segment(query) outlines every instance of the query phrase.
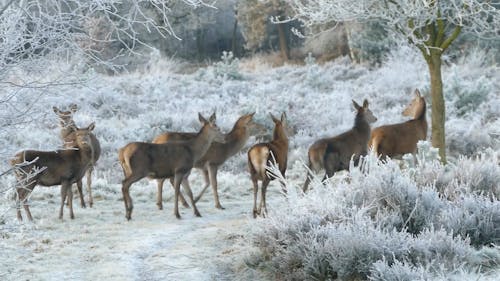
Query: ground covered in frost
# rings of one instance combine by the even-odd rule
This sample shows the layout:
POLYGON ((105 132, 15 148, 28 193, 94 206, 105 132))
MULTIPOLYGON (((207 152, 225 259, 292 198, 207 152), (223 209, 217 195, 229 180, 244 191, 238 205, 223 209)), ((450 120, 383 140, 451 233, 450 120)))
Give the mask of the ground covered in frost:
MULTIPOLYGON (((351 64, 346 58, 319 66, 310 59, 306 65, 271 68, 258 59, 222 64, 186 71, 181 62, 156 59, 146 68, 136 73, 105 77, 88 69, 67 68, 68 73, 79 73, 79 77, 68 75, 55 87, 18 89, 6 87, 5 92, 9 94, 9 103, 2 103, 2 124, 0 143, 0 172, 8 171, 8 158, 25 148, 52 150, 60 147, 58 122, 51 106, 65 107, 76 102, 81 109, 74 115, 77 125, 84 126, 96 121, 95 135, 99 138, 103 151, 94 175, 94 208, 80 209, 75 198, 75 221, 66 217, 58 221, 59 188, 36 187, 31 198, 31 207, 35 223, 20 223, 16 222, 13 195, 14 178, 10 173, 0 177, 0 279, 5 280, 234 280, 242 272, 241 279, 253 277, 274 279, 286 276, 255 273, 266 270, 255 256, 246 257, 258 249, 264 231, 260 232, 265 220, 251 219, 252 197, 251 185, 246 168, 246 151, 251 144, 270 136, 251 137, 245 149, 226 163, 219 176, 219 192, 224 210, 214 209, 211 191, 207 192, 198 205, 203 218, 195 218, 190 209, 181 208, 182 221, 174 218, 172 211, 172 189, 166 185, 164 195, 164 211, 159 211, 155 204, 155 182, 143 180, 131 186, 131 195, 135 203, 132 222, 125 221, 121 189, 122 172, 117 160, 117 149, 132 141, 147 141, 163 131, 194 131, 198 129, 197 112, 207 115, 216 110, 219 127, 228 132, 239 115, 256 111, 255 120, 271 130, 269 112, 278 115, 285 110, 290 125, 289 186, 300 186, 305 176, 304 162, 308 146, 317 138, 338 134, 352 127, 354 113, 351 100, 369 99, 371 109, 378 118, 376 126, 405 120, 400 113, 411 98, 415 88, 419 88, 429 102, 427 69, 419 55, 404 47, 391 55, 380 68, 371 68, 351 64), (22 108, 30 108, 29 114, 19 115, 22 108)), ((447 109, 447 139, 451 164, 465 156, 472 157, 484 151, 500 152, 500 99, 499 70, 485 59, 487 55, 477 52, 444 67, 445 94, 447 109)), ((293 209, 279 192, 278 183, 273 183, 270 189, 269 207, 278 222, 270 231, 280 231, 278 226, 293 209)), ((200 174, 193 171, 191 185, 196 195, 203 185, 200 174)), ((386 264, 378 263, 377 276, 384 276, 386 264)), ((54 81, 56 77, 41 77, 39 82, 54 81)), ((498 236, 491 249, 498 251, 498 236)), ((498 171, 492 165, 491 172, 494 178, 498 171)), ((491 273, 479 272, 477 276, 487 276, 491 273)), ((60 69, 66 67, 58 64, 51 67, 60 69)), ((329 198, 334 202, 343 198, 329 198)))

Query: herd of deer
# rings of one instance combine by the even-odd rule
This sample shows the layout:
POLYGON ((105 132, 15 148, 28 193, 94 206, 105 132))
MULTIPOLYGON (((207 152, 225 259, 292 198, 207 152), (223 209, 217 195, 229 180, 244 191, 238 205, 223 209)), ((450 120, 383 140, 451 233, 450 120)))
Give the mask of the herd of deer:
MULTIPOLYGON (((158 136, 151 142, 131 142, 119 150, 118 157, 125 177, 121 184, 127 219, 131 219, 133 205, 129 190, 132 184, 146 177, 157 180, 158 186, 157 201, 158 209, 162 209, 162 190, 165 179, 169 179, 174 189, 174 215, 180 219, 178 207, 179 199, 184 206, 189 206, 180 192, 181 184, 189 199, 195 216, 201 216, 195 204, 208 187, 212 186, 216 208, 223 209, 218 197, 217 184, 217 170, 224 162, 243 148, 251 135, 261 126, 252 120, 254 113, 241 116, 228 134, 223 134, 215 123, 216 117, 214 112, 207 120, 199 113, 199 119, 203 127, 196 133, 167 132, 158 136), (199 168, 204 176, 205 185, 200 195, 194 199, 188 180, 192 168, 199 168)), ((90 207, 92 207, 91 174, 101 151, 99 142, 93 133, 94 123, 84 128, 77 127, 72 116, 77 110, 77 105, 71 105, 69 111, 62 111, 55 107, 53 109, 60 119, 61 137, 64 142, 64 149, 53 151, 43 151, 27 150, 17 153, 10 162, 15 168, 17 180, 17 218, 22 221, 21 208, 22 204, 30 221, 32 219, 27 198, 36 185, 47 186, 61 185, 61 202, 59 218, 62 219, 65 202, 67 202, 71 218, 74 219, 72 200, 72 184, 77 183, 81 206, 85 208, 85 201, 82 192, 82 177, 87 173, 87 187, 90 207)), ((335 172, 348 169, 351 158, 356 165, 360 158, 368 153, 369 148, 380 157, 395 157, 408 153, 415 153, 418 140, 425 140, 427 135, 426 102, 417 89, 415 96, 403 112, 404 116, 411 116, 411 120, 401 123, 383 126, 371 130, 370 124, 377 120, 369 108, 368 100, 364 100, 362 107, 353 101, 356 113, 353 129, 334 137, 321 139, 312 144, 308 151, 308 170, 302 191, 307 192, 312 174, 325 169, 325 179, 333 176, 335 172)), ((253 216, 266 215, 266 191, 269 184, 276 176, 266 170, 269 165, 275 163, 284 178, 287 165, 288 147, 287 124, 285 112, 278 119, 271 114, 274 124, 273 139, 269 142, 255 144, 248 150, 248 164, 254 195, 253 216), (261 199, 257 208, 257 197, 259 186, 261 180, 261 199)))

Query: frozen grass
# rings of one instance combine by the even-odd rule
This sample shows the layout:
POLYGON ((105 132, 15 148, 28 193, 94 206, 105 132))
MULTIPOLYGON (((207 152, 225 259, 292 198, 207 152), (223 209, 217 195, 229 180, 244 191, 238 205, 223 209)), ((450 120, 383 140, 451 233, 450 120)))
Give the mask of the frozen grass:
MULTIPOLYGON (((499 271, 500 253, 497 246, 500 242, 500 202, 491 192, 498 188, 499 182, 478 194, 471 190, 461 190, 457 187, 461 184, 457 175, 450 181, 455 189, 454 197, 439 193, 433 184, 423 186, 418 184, 418 177, 426 176, 425 170, 434 167, 438 178, 449 172, 446 167, 433 160, 420 159, 418 166, 402 170, 396 162, 381 163, 371 156, 359 167, 352 167, 349 176, 337 176, 325 187, 316 180, 312 191, 304 195, 299 191, 288 198, 287 204, 272 214, 271 218, 254 222, 246 246, 257 250, 241 261, 253 270, 271 279, 290 280, 329 280, 337 278, 344 280, 370 279, 375 280, 428 280, 456 274, 460 276, 478 274, 482 276, 494 276, 499 271)), ((468 177, 475 178, 484 177, 483 171, 471 169, 468 177)), ((474 167, 488 164, 489 158, 475 159, 474 167)), ((293 182, 287 182, 289 190, 298 190, 293 182)), ((494 177, 498 176, 497 170, 487 176, 494 177)), ((427 147, 423 142, 420 146, 421 152, 427 147)))
MULTIPOLYGON (((447 140, 449 145, 450 165, 444 166, 435 161, 425 161, 418 167, 406 161, 402 161, 403 170, 397 163, 373 164, 368 173, 358 170, 337 175, 326 189, 317 185, 305 196, 290 191, 288 202, 271 186, 269 198, 270 219, 247 220, 251 213, 251 184, 246 171, 246 148, 223 166, 219 186, 222 202, 229 210, 222 212, 214 210, 210 192, 200 202, 203 219, 193 219, 191 210, 182 210, 185 220, 177 222, 166 205, 164 213, 155 210, 155 184, 144 180, 132 186, 136 216, 131 224, 125 223, 120 187, 122 172, 117 160, 117 149, 132 141, 147 141, 163 131, 194 131, 198 129, 197 113, 209 114, 216 109, 220 127, 227 132, 241 114, 256 111, 255 119, 271 130, 272 124, 268 114, 286 111, 291 126, 288 183, 293 189, 302 185, 306 173, 303 165, 308 147, 315 139, 340 133, 352 127, 354 115, 350 100, 362 101, 366 97, 378 121, 374 126, 405 121, 400 114, 417 86, 429 101, 427 70, 418 53, 402 48, 392 53, 380 68, 372 69, 352 64, 345 58, 319 66, 311 61, 303 66, 269 67, 260 58, 255 61, 243 60, 240 64, 214 65, 194 70, 175 61, 154 57, 150 66, 134 73, 111 77, 99 75, 87 69, 54 65, 47 68, 64 70, 70 83, 51 87, 17 88, 6 85, 3 92, 10 102, 1 102, 0 135, 0 172, 8 170, 8 158, 20 150, 29 148, 51 150, 61 147, 57 118, 50 108, 54 105, 63 107, 76 102, 81 109, 75 115, 76 123, 83 127, 96 120, 95 133, 102 145, 102 154, 94 174, 95 208, 85 210, 75 208, 76 221, 57 221, 56 216, 60 189, 36 187, 31 202, 36 224, 16 224, 12 198, 13 178, 11 174, 0 177, 0 247, 7 253, 0 258, 0 279, 14 280, 36 276, 45 279, 56 279, 61 276, 50 272, 63 272, 70 279, 101 278, 129 280, 140 278, 155 279, 179 277, 193 268, 200 270, 190 278, 206 280, 290 279, 331 277, 383 279, 397 273, 403 278, 443 279, 447 276, 488 278, 498 267, 498 218, 500 127, 500 94, 497 67, 483 64, 474 54, 455 65, 444 68, 445 96, 447 104, 447 140), (70 262, 80 262, 87 267, 75 271, 70 262), (117 259, 117 266, 109 265, 109 255, 117 259), (61 249, 68 258, 63 260, 57 258, 61 249), (231 75, 220 75, 222 66, 231 75), (198 255, 201 260, 184 258, 198 255), (101 271, 95 265, 104 263, 101 271), (15 126, 13 120, 24 121, 15 126), (229 77, 236 73, 238 80, 229 77)), ((202 186, 202 177, 195 171, 191 177, 196 194, 202 186)), ((165 200, 172 202, 172 189, 165 185, 165 200)), ((39 81, 64 78, 47 75, 39 81)), ((248 146, 259 140, 251 137, 248 146)))

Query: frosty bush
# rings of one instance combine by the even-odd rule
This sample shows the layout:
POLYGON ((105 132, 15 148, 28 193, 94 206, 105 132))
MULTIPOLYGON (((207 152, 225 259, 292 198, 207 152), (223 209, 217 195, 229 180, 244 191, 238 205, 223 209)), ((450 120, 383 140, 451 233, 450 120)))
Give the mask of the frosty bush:
POLYGON ((448 208, 443 210, 436 221, 437 227, 442 227, 455 235, 459 235, 462 237, 469 237, 471 245, 478 247, 485 245, 500 244, 500 201, 496 200, 492 201, 486 197, 474 195, 468 195, 456 202, 450 203, 448 208))
POLYGON ((451 163, 445 167, 441 167, 437 182, 437 188, 445 195, 449 198, 458 198, 465 194, 483 195, 494 200, 499 200, 500 196, 500 167, 498 164, 498 153, 490 149, 486 150, 477 156, 468 158, 469 157, 460 156, 456 163, 451 163))
POLYGON ((240 80, 244 77, 242 75, 239 71, 239 61, 236 57, 235 59, 231 51, 227 52, 228 51, 223 51, 221 58, 221 61, 216 63, 214 69, 214 73, 216 77, 229 78, 229 79, 240 80))
MULTIPOLYGON (((488 80, 484 77, 480 77, 480 78, 473 82, 473 84, 465 86, 462 80, 456 80, 451 83, 451 90, 453 93, 455 98, 453 103, 456 110, 456 114, 459 116, 472 113, 478 109, 480 105, 488 100, 489 93, 491 92, 491 87, 488 80)), ((454 78, 459 79, 458 76, 454 78)))
POLYGON ((384 260, 374 263, 368 279, 374 281, 403 281, 426 280, 430 280, 431 275, 426 268, 422 267, 417 267, 411 264, 412 263, 402 262, 397 260, 391 263, 384 260))
MULTIPOLYGON (((487 271, 498 266, 500 252, 485 258, 481 251, 500 242, 500 202, 495 198, 470 188, 456 193, 461 196, 444 196, 436 190, 434 183, 446 177, 450 186, 459 187, 458 173, 452 173, 458 166, 445 166, 438 161, 434 150, 421 143, 417 164, 403 171, 395 161, 380 162, 373 156, 367 156, 358 167, 351 166, 349 175, 331 180, 335 185, 323 186, 318 179, 309 193, 302 197, 296 196, 291 186, 287 206, 278 213, 271 214, 271 218, 256 222, 251 237, 252 245, 260 251, 261 258, 249 266, 262 269, 279 279, 288 280, 327 280, 336 279, 409 280, 434 278, 462 270, 473 272, 479 270, 487 271), (429 175, 432 169, 434 181, 419 179, 429 175)), ((476 178, 483 170, 467 168, 472 173, 468 178, 476 178)), ((490 162, 488 158, 476 158, 478 165, 490 162)), ((488 168, 486 174, 500 175, 500 171, 488 168)))
POLYGON ((390 48, 394 43, 381 22, 373 21, 371 22, 363 23, 356 32, 351 32, 350 41, 351 48, 356 50, 357 59, 362 62, 367 62, 373 65, 380 64, 384 56, 389 52, 390 48))

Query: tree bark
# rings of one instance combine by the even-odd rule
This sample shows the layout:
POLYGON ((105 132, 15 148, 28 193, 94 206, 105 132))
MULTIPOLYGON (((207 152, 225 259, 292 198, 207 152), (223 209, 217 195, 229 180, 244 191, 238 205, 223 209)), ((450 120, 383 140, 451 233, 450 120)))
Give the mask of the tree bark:
POLYGON ((445 103, 443 93, 443 87, 441 71, 441 66, 442 62, 441 58, 442 52, 438 50, 431 50, 430 55, 427 59, 427 63, 429 68, 432 105, 432 127, 431 131, 432 135, 432 146, 439 149, 439 154, 441 158, 441 162, 446 163, 446 154, 445 131, 445 103))
POLYGON ((280 50, 282 58, 283 58, 284 62, 288 61, 289 57, 289 52, 288 47, 287 40, 284 28, 284 23, 279 23, 277 25, 279 37, 280 50))

